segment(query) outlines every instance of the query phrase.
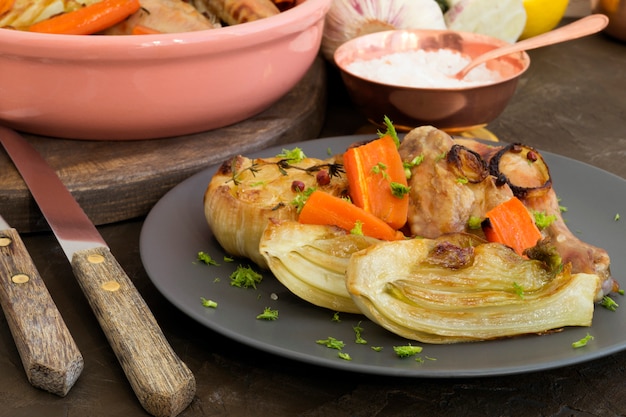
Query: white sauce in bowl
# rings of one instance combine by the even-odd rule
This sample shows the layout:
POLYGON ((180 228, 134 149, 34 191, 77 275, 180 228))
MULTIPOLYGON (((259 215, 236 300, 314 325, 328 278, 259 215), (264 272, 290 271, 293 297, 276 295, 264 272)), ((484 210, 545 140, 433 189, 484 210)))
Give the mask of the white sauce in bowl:
POLYGON ((483 64, 479 65, 468 73, 464 79, 458 80, 452 76, 469 63, 470 59, 455 51, 447 49, 429 51, 423 50, 392 53, 375 59, 355 61, 346 67, 349 72, 360 77, 381 83, 408 87, 429 88, 451 88, 468 87, 493 83, 501 78, 498 72, 489 69, 483 64))

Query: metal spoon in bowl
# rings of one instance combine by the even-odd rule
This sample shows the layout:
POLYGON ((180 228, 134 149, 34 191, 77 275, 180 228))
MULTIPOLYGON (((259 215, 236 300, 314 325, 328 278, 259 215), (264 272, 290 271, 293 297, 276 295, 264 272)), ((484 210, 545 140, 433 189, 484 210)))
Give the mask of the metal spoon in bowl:
POLYGON ((519 42, 491 50, 475 58, 467 65, 451 77, 458 79, 463 79, 471 69, 481 64, 493 59, 516 52, 524 51, 575 39, 589 35, 600 31, 606 27, 608 23, 608 17, 603 14, 593 14, 548 32, 523 40, 519 42))

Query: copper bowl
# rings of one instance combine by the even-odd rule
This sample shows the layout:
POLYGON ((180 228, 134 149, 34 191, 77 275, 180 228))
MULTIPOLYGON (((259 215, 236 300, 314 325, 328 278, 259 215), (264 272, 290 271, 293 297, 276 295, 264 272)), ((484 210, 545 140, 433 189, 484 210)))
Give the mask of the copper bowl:
POLYGON ((622 0, 597 0, 593 9, 594 13, 601 13, 607 15, 609 18, 609 23, 604 32, 609 35, 621 41, 626 41, 626 1, 622 0))
POLYGON ((334 58, 351 99, 358 108, 374 124, 381 125, 385 116, 389 117, 396 127, 402 130, 407 130, 422 125, 430 125, 452 132, 482 127, 500 115, 514 94, 520 75, 524 73, 530 64, 530 58, 526 52, 516 53, 487 62, 487 68, 498 73, 501 77, 496 81, 471 87, 421 88, 387 84, 360 77, 346 70, 352 61, 374 59, 396 52, 412 51, 421 49, 426 50, 451 49, 471 58, 507 43, 504 41, 484 35, 445 30, 393 30, 371 34, 352 39, 340 46, 335 53, 334 58))

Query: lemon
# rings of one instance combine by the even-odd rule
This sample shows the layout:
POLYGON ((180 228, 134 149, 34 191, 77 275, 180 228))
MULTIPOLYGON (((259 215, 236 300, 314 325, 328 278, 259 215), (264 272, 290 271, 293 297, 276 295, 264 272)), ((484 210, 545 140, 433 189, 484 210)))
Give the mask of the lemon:
POLYGON ((568 5, 568 0, 523 0, 523 5, 527 15, 525 26, 519 38, 523 39, 538 35, 545 32, 549 31, 557 26, 561 20, 565 12, 568 5))
POLYGON ((620 0, 600 0, 600 4, 599 6, 600 10, 604 9, 607 12, 612 13, 616 13, 619 6, 620 0))

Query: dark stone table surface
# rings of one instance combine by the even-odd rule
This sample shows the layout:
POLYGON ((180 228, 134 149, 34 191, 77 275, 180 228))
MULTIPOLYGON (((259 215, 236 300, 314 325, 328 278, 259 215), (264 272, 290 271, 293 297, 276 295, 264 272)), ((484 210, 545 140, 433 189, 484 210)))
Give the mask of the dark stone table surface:
MULTIPOLYGON (((175 350, 194 372, 197 382, 197 395, 181 417, 233 416, 381 417, 388 416, 626 416, 626 352, 567 367, 516 375, 476 378, 413 379, 363 375, 319 367, 286 359, 239 344, 194 322, 167 301, 152 284, 142 266, 138 244, 142 218, 98 227, 113 251, 146 300, 175 350)), ((532 66, 523 77, 509 106, 488 128, 504 142, 521 141, 538 148, 586 162, 626 178, 626 45, 601 34, 531 52, 532 66)), ((131 417, 147 415, 137 400, 71 272, 68 262, 51 234, 44 232, 24 236, 24 240, 85 358, 85 370, 66 398, 62 398, 34 388, 27 381, 6 321, 0 315, 0 417, 131 417)), ((353 134, 367 129, 367 121, 353 109, 334 68, 329 66, 327 116, 319 137, 353 134)))

